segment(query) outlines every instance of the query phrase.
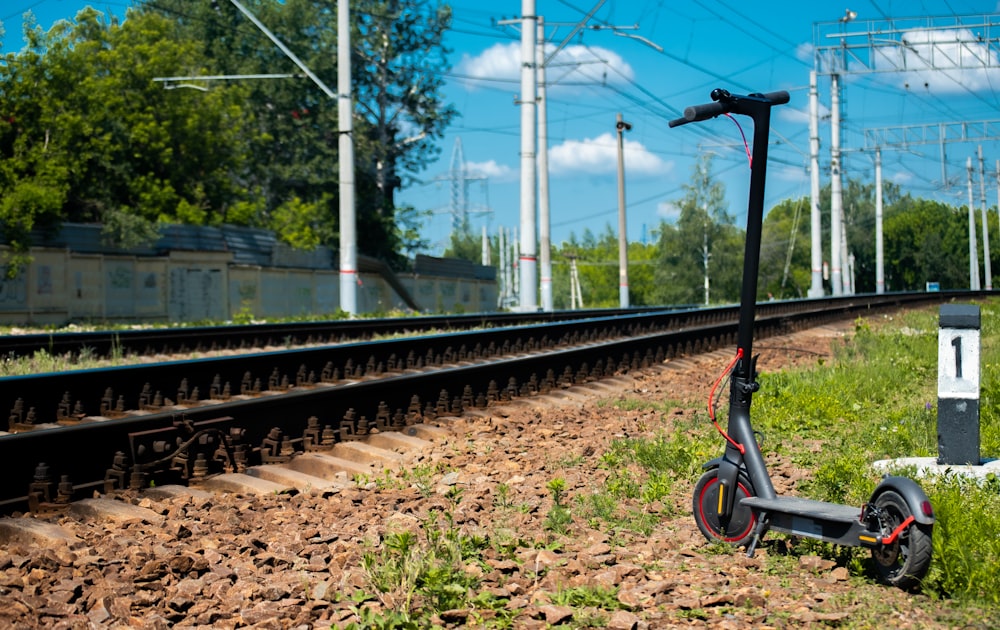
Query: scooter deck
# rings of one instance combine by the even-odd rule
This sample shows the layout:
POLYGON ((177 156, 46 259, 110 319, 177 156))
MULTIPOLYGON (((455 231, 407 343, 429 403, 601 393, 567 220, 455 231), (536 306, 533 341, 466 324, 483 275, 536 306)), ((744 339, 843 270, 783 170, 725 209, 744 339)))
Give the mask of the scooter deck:
POLYGON ((860 520, 862 512, 861 508, 795 497, 777 497, 773 499, 765 499, 758 497, 749 497, 741 500, 739 505, 749 508, 760 517, 766 514, 767 527, 775 531, 822 540, 848 546, 871 545, 877 541, 878 532, 872 532, 860 520))
POLYGON ((836 504, 798 497, 777 497, 773 499, 766 499, 754 496, 742 499, 741 504, 756 512, 781 513, 793 516, 816 518, 847 523, 858 522, 862 511, 860 507, 836 504))

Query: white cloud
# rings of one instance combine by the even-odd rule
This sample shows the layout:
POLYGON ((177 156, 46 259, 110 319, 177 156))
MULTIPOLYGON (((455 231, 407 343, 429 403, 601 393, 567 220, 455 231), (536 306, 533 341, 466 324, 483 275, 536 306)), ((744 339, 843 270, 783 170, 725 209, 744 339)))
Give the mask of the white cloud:
POLYGON ((905 172, 900 171, 893 174, 889 176, 889 180, 896 184, 902 185, 907 184, 913 181, 914 177, 912 174, 905 172))
POLYGON ((808 168, 804 166, 798 167, 787 165, 780 165, 776 168, 769 169, 768 175, 769 179, 772 175, 777 180, 792 182, 807 183, 809 180, 809 175, 808 168))
MULTIPOLYGON (((617 138, 609 132, 596 137, 579 140, 568 140, 548 150, 550 171, 554 173, 571 173, 612 174, 617 172, 617 138)), ((666 162, 639 143, 625 138, 623 151, 626 174, 661 174, 669 171, 674 164, 666 162)))
POLYGON ((507 181, 515 179, 516 172, 508 166, 503 164, 499 164, 494 160, 489 160, 485 162, 467 162, 465 169, 467 173, 472 176, 480 176, 507 181))
POLYGON ((968 29, 940 30, 912 29, 903 34, 900 47, 885 48, 875 65, 880 70, 906 70, 900 73, 903 86, 909 89, 929 90, 941 93, 974 92, 992 89, 990 82, 990 74, 1000 63, 997 57, 980 37, 968 29))
POLYGON ((813 60, 815 49, 814 45, 810 42, 806 42, 798 45, 795 52, 795 57, 801 61, 812 62, 813 60))
MULTIPOLYGON (((601 47, 591 46, 569 45, 560 50, 546 67, 546 82, 549 89, 565 89, 577 87, 581 84, 622 84, 634 78, 634 70, 617 53, 601 47)), ((469 89, 473 89, 483 81, 505 81, 519 86, 521 66, 521 51, 519 42, 495 44, 474 56, 465 54, 455 67, 455 72, 469 89)), ((554 49, 553 45, 546 45, 547 55, 554 49)))

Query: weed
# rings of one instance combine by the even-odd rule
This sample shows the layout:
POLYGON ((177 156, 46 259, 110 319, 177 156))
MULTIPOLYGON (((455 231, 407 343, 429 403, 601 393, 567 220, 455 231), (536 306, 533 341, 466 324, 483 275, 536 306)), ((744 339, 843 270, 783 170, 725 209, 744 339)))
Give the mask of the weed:
POLYGON ((434 466, 419 464, 405 472, 404 477, 411 482, 412 486, 418 490, 423 497, 430 497, 433 493, 433 484, 434 466))
POLYGON ((566 484, 565 479, 560 478, 556 478, 547 483, 547 487, 552 494, 553 504, 548 513, 545 524, 546 529, 558 535, 565 535, 568 531, 569 525, 573 519, 570 511, 564 501, 564 496, 566 484))
POLYGON ((513 503, 510 497, 510 488, 508 484, 500 483, 495 487, 493 503, 495 508, 505 511, 509 510, 513 507, 513 503))
MULTIPOLYGON (((402 629, 428 627, 430 617, 438 611, 468 607, 471 592, 478 584, 478 580, 464 569, 467 563, 478 558, 481 551, 490 545, 485 537, 464 534, 458 527, 450 511, 432 511, 421 524, 420 531, 424 537, 409 531, 386 533, 380 548, 367 551, 361 560, 370 586, 380 600, 384 613, 356 606, 353 610, 357 619, 351 627, 402 629)), ((462 496, 457 493, 450 498, 455 506, 462 496)))
POLYGON ((589 607, 612 611, 625 608, 623 604, 617 600, 618 587, 608 587, 597 585, 591 586, 578 586, 560 590, 550 596, 552 604, 578 608, 589 607))

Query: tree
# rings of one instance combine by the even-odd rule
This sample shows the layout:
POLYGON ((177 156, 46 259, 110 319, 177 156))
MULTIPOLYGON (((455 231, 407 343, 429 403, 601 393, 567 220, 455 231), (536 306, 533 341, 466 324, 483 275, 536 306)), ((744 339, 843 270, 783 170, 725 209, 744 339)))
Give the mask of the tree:
POLYGON ((658 304, 699 304, 705 302, 705 289, 706 265, 709 282, 709 299, 716 303, 736 301, 739 297, 742 268, 743 234, 727 211, 724 185, 711 176, 711 156, 703 155, 693 167, 691 183, 683 185, 685 196, 674 204, 680 209, 680 215, 675 224, 662 223, 659 229, 658 248, 661 262, 655 272, 657 289, 653 296, 658 304))
POLYGON ((19 252, 29 247, 28 235, 34 228, 52 228, 64 221, 102 222, 110 228, 106 234, 114 244, 134 244, 135 234, 155 235, 150 228, 160 221, 214 223, 222 221, 217 212, 236 192, 229 173, 246 158, 245 145, 239 138, 240 92, 208 93, 181 98, 177 91, 166 91, 151 79, 197 54, 191 43, 177 37, 173 23, 160 16, 131 13, 122 25, 89 8, 80 12, 75 22, 60 22, 47 32, 30 28, 24 53, 9 54, 0 70, 0 108, 4 113, 0 128, 0 210, 5 238, 19 252))
POLYGON ((760 288, 757 295, 771 295, 781 298, 804 298, 811 284, 811 238, 809 220, 809 197, 804 197, 797 200, 784 200, 767 213, 763 225, 758 284, 760 288))
POLYGON ((906 196, 887 209, 884 222, 886 268, 885 272, 887 289, 896 291, 909 290, 923 290, 927 281, 938 281, 942 289, 956 289, 969 288, 968 227, 967 209, 959 209, 940 203, 906 196))
POLYGON ((451 7, 434 3, 409 3, 398 0, 357 0, 352 8, 357 17, 354 26, 359 36, 354 39, 354 54, 360 62, 357 75, 371 79, 357 81, 355 96, 359 111, 367 124, 362 126, 369 146, 365 166, 375 181, 374 212, 391 214, 394 207, 394 192, 404 183, 402 173, 413 174, 424 168, 428 158, 440 152, 435 143, 456 114, 456 110, 443 101, 444 72, 448 67, 446 56, 449 51, 442 46, 443 35, 451 23, 451 7))
POLYGON ((461 228, 453 231, 450 235, 450 243, 444 254, 445 257, 456 258, 473 262, 479 264, 482 260, 482 238, 471 231, 467 223, 461 228))

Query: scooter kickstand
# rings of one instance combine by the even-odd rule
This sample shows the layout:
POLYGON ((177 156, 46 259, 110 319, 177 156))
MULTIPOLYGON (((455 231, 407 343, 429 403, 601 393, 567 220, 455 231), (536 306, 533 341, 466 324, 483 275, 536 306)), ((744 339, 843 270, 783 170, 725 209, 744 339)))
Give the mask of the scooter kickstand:
POLYGON ((754 529, 753 536, 746 550, 746 556, 750 558, 754 557, 756 549, 769 527, 769 518, 766 512, 760 513, 758 523, 754 529))

